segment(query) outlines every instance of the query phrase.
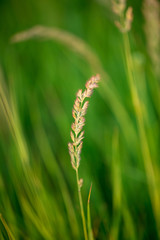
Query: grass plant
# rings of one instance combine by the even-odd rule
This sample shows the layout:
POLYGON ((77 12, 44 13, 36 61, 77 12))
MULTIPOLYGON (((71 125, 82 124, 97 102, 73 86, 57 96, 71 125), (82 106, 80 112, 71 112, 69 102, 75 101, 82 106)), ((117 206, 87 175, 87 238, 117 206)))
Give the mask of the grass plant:
MULTIPOLYGON (((81 214, 83 226, 85 240, 89 239, 88 238, 88 234, 90 235, 90 238, 92 238, 92 234, 90 233, 91 232, 87 233, 86 219, 85 218, 83 203, 81 192, 81 188, 83 183, 83 179, 79 179, 78 169, 80 164, 80 156, 83 142, 81 141, 84 137, 84 131, 82 131, 82 129, 85 124, 85 117, 89 102, 84 100, 87 98, 91 97, 93 90, 93 89, 98 87, 97 83, 98 83, 100 79, 100 75, 98 75, 91 77, 87 82, 85 86, 86 88, 83 93, 81 88, 77 93, 76 98, 72 112, 72 115, 75 121, 72 125, 71 135, 72 143, 69 143, 68 146, 71 159, 71 163, 73 168, 76 172, 76 176, 78 193, 79 200, 81 212, 81 214)), ((88 225, 90 225, 90 220, 89 215, 88 215, 88 225)), ((89 214, 89 210, 88 208, 88 214, 89 214)))
POLYGON ((66 1, 39 0, 17 1, 2 1, 0 3, 0 19, 2 23, 0 34, 0 171, 0 240, 27 240, 31 239, 40 240, 74 239, 97 240, 107 239, 112 240, 158 240, 160 236, 160 164, 159 159, 160 121, 159 62, 159 41, 160 37, 159 24, 159 0, 132 1, 120 0, 105 1, 101 0, 87 1, 74 0, 66 1), (87 82, 85 91, 78 91, 72 113, 75 122, 71 126, 71 137, 72 141, 69 145, 72 166, 69 162, 69 156, 67 146, 70 136, 71 111, 74 93, 88 76, 94 76, 87 82), (97 94, 92 96, 92 103, 89 108, 85 97, 89 97, 99 81, 99 75, 93 75, 98 72, 101 77, 101 87, 97 89, 97 94), (84 116, 88 122, 86 140, 81 153, 84 134, 83 129, 85 122, 84 116), (92 207, 89 205, 92 198, 92 207))

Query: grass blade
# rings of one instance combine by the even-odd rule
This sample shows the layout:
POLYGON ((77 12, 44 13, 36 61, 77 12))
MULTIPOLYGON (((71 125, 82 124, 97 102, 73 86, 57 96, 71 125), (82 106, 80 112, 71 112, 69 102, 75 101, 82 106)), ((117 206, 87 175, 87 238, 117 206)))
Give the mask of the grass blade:
POLYGON ((0 214, 0 233, 2 233, 2 237, 3 236, 5 240, 15 240, 15 239, 12 234, 7 224, 2 216, 2 214, 0 214))
POLYGON ((88 230, 88 234, 89 240, 94 240, 93 234, 92 231, 91 221, 90 210, 90 201, 92 186, 92 182, 91 184, 88 197, 87 208, 87 220, 88 230))

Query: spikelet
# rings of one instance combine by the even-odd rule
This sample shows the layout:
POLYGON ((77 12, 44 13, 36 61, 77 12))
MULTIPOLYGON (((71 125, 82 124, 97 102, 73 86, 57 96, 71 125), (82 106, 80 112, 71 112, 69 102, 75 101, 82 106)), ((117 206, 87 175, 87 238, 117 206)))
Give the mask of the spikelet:
POLYGON ((80 189, 82 187, 83 183, 83 179, 81 179, 83 178, 79 179, 78 184, 80 189))
MULTIPOLYGON (((82 89, 79 90, 76 95, 76 99, 74 103, 74 107, 72 111, 72 115, 74 119, 74 123, 72 123, 71 128, 70 136, 71 136, 72 143, 68 143, 69 155, 70 153, 72 167, 76 170, 78 169, 80 162, 80 156, 82 148, 82 144, 83 144, 82 140, 84 137, 84 131, 82 131, 82 129, 85 124, 85 119, 84 117, 86 113, 88 106, 89 102, 87 101, 85 101, 85 99, 91 97, 92 93, 93 93, 93 89, 98 87, 98 83, 100 79, 100 75, 98 73, 96 76, 92 76, 87 82, 85 86, 86 88, 83 93, 82 89)), ((79 184, 82 185, 82 182, 79 184)))
POLYGON ((118 0, 116 3, 116 0, 112 0, 112 9, 114 13, 118 19, 118 20, 115 21, 115 24, 119 30, 123 33, 127 32, 131 29, 131 25, 133 20, 133 11, 132 7, 128 7, 126 11, 125 12, 126 6, 126 0, 118 0))

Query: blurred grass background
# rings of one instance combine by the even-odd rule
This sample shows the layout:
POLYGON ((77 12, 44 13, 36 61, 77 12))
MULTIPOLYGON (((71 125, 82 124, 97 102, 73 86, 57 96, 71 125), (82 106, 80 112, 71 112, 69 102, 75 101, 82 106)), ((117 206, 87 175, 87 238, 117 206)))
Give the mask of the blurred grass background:
MULTIPOLYGON (((69 239, 83 239, 83 233, 74 171, 71 166, 67 145, 70 140, 70 128, 72 121, 72 108, 77 90, 84 87, 86 80, 99 71, 102 77, 99 89, 95 91, 89 106, 86 119, 85 136, 79 173, 84 180, 82 191, 84 203, 86 209, 89 190, 92 181, 92 189, 90 206, 91 210, 92 229, 95 239, 108 239, 112 240, 121 239, 159 239, 160 223, 159 201, 160 197, 159 172, 160 168, 159 164, 160 118, 159 102, 160 98, 158 75, 154 70, 147 48, 147 41, 144 29, 146 20, 143 15, 143 9, 145 1, 128 1, 126 5, 133 6, 134 19, 129 36, 131 51, 128 55, 132 60, 134 67, 134 84, 133 89, 137 94, 138 103, 135 107, 132 97, 132 90, 128 81, 125 59, 125 40, 114 24, 114 15, 112 11, 110 1, 96 0, 59 0, 42 0, 36 1, 0 0, 0 99, 1 103, 0 120, 0 211, 15 239, 69 239), (11 43, 11 37, 16 33, 37 26, 55 27, 74 35, 81 39, 95 53, 99 66, 87 60, 83 56, 64 44, 55 40, 38 38, 18 43, 11 43), (136 108, 140 110, 135 114, 136 108), (140 124, 136 119, 140 119, 140 124)), ((0 220, 0 239, 10 239, 5 228, 4 220, 0 220)))

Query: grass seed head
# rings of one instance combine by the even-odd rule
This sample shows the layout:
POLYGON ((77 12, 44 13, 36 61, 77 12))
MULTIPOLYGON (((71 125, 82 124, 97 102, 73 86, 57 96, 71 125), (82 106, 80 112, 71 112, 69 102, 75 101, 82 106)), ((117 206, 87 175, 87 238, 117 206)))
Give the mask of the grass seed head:
POLYGON ((71 161, 72 167, 76 170, 78 169, 80 162, 80 156, 82 148, 82 144, 83 144, 82 140, 84 137, 84 131, 82 131, 83 127, 85 124, 85 117, 86 113, 89 103, 89 101, 85 101, 85 98, 87 98, 91 97, 92 94, 94 89, 98 87, 98 83, 100 79, 100 75, 98 73, 96 76, 92 76, 87 82, 85 85, 86 88, 83 93, 82 89, 79 90, 76 95, 76 100, 75 100, 72 112, 72 115, 75 121, 72 123, 71 127, 72 129, 70 133, 72 142, 68 144, 69 153, 71 157, 71 161))
POLYGON ((126 0, 117 0, 119 1, 113 0, 112 3, 112 8, 113 12, 115 15, 117 19, 115 22, 115 24, 119 30, 123 33, 130 31, 133 19, 133 11, 132 7, 128 7, 126 10, 126 0))

